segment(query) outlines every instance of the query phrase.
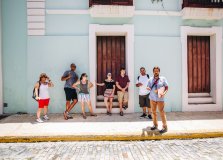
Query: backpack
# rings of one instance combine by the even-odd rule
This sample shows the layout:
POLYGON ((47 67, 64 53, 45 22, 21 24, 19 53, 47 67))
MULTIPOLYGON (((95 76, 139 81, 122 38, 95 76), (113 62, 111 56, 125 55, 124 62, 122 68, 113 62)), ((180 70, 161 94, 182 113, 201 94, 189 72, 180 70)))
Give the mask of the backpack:
MULTIPOLYGON (((148 79, 150 78, 148 74, 146 74, 148 79)), ((137 80, 138 78, 138 82, 140 77, 141 76, 138 76, 137 80)))
MULTIPOLYGON (((37 101, 38 101, 36 98, 35 92, 35 88, 34 86, 32 98, 37 101)), ((39 83, 38 92, 38 97, 39 95, 39 89, 41 84, 39 80, 38 82, 39 83)))

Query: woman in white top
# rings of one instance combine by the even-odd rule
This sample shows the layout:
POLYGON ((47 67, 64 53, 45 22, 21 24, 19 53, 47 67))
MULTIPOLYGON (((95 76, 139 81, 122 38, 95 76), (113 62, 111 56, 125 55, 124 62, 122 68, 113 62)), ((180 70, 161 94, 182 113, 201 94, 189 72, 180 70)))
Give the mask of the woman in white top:
POLYGON ((36 114, 37 116, 37 117, 36 121, 40 123, 41 123, 44 121, 40 118, 41 114, 43 108, 44 110, 44 114, 43 119, 45 120, 49 120, 49 117, 47 116, 48 108, 49 103, 50 99, 48 88, 51 87, 55 86, 54 85, 49 78, 45 73, 42 73, 40 76, 39 80, 35 85, 35 91, 36 99, 38 102, 39 106, 36 114))

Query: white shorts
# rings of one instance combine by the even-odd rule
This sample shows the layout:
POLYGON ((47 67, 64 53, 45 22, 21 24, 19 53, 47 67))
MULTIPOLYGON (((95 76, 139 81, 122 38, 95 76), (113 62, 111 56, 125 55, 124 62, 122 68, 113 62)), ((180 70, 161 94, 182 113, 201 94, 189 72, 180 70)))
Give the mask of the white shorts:
POLYGON ((81 102, 89 102, 90 100, 90 94, 79 93, 78 97, 78 101, 81 102))

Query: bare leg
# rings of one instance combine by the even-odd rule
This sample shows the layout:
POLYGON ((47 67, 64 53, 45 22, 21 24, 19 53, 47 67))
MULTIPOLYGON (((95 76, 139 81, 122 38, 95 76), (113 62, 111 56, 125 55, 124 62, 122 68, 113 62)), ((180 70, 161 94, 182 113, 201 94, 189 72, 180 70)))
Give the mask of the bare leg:
POLYGON ((36 115, 37 115, 37 119, 39 119, 41 114, 42 108, 38 108, 36 115))
POLYGON ((122 112, 123 111, 122 106, 122 102, 119 102, 120 112, 122 112))
POLYGON ((152 110, 151 108, 150 108, 148 108, 148 114, 150 114, 151 116, 152 110))
POLYGON ((93 111, 91 101, 88 101, 87 103, 91 116, 95 116, 97 115, 93 113, 93 111))
POLYGON ((48 111, 48 106, 44 106, 44 115, 47 115, 48 111))
POLYGON ((70 112, 72 109, 76 104, 78 102, 76 98, 75 101, 74 99, 72 103, 71 103, 66 111, 66 112, 70 112))
POLYGON ((109 112, 109 108, 108 99, 107 97, 104 97, 104 102, 106 106, 107 110, 107 112, 109 112))
POLYGON ((70 101, 66 101, 66 109, 67 111, 70 105, 70 101))
POLYGON ((109 99, 110 103, 109 108, 110 114, 112 112, 113 102, 113 98, 111 98, 109 99))
POLYGON ((146 107, 143 107, 143 113, 146 114, 146 107))
POLYGON ((85 115, 85 109, 84 102, 81 102, 81 104, 82 114, 85 115))

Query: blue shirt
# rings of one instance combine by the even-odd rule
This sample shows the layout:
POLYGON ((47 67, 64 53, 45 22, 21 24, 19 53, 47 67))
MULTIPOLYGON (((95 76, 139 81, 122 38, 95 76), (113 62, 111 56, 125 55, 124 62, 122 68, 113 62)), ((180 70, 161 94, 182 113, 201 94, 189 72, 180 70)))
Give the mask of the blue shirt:
POLYGON ((157 101, 155 102, 159 101, 157 102, 162 102, 164 101, 164 97, 160 98, 159 98, 157 93, 154 91, 161 88, 162 87, 168 87, 168 83, 165 77, 159 77, 159 79, 157 83, 157 84, 154 85, 152 89, 152 86, 156 80, 156 79, 153 78, 155 77, 151 77, 149 80, 148 85, 149 88, 151 88, 150 94, 149 96, 150 100, 157 101))
POLYGON ((74 82, 75 84, 78 78, 78 76, 74 71, 68 70, 69 71, 65 71, 63 75, 63 77, 68 77, 69 75, 70 74, 71 74, 71 78, 67 80, 66 80, 64 88, 68 88, 75 89, 73 88, 72 88, 72 84, 73 86, 74 82))

